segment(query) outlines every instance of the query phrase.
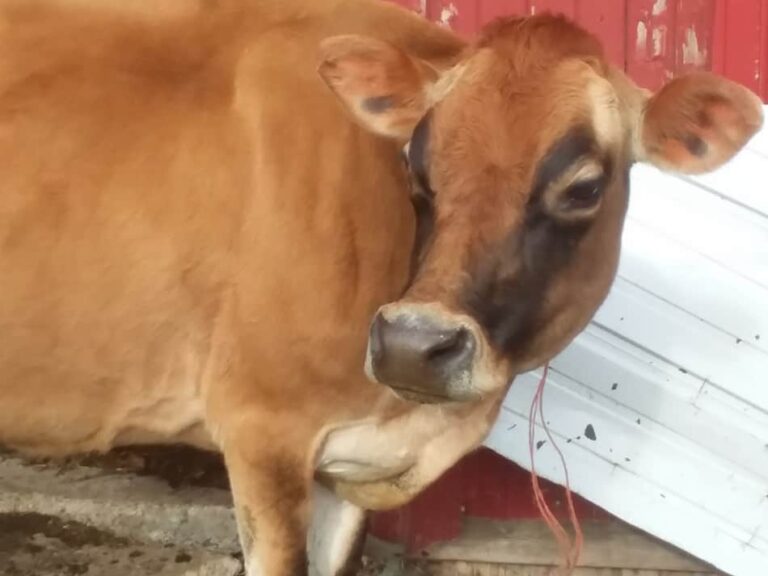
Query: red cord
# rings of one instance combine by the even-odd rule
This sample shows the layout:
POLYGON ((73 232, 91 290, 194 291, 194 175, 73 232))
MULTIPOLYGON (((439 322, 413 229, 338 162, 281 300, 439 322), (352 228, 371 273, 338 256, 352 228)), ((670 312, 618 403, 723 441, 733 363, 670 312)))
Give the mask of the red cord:
POLYGON ((550 364, 546 364, 532 402, 529 414, 529 451, 531 463, 531 474, 534 497, 537 506, 545 522, 557 541, 563 561, 562 572, 567 575, 572 574, 577 565, 583 546, 583 533, 575 510, 566 461, 549 430, 544 416, 543 401, 543 394, 550 364), (573 539, 557 519, 547 503, 541 489, 538 476, 535 469, 535 432, 537 413, 541 420, 542 426, 549 440, 559 457, 565 473, 565 489, 569 515, 574 533, 573 539))

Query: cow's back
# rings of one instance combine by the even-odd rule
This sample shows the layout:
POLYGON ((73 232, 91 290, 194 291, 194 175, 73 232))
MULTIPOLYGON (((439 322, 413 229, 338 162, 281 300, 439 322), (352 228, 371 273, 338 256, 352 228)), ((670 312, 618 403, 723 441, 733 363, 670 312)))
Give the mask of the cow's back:
MULTIPOLYGON (((348 121, 314 74, 315 41, 338 25, 322 18, 245 36, 233 20, 148 21, 102 13, 15 10, 4 13, 5 25, 0 34, 0 172, 4 181, 0 204, 0 442, 48 452, 106 448, 113 443, 152 440, 210 441, 203 429, 208 387, 217 386, 215 361, 230 353, 246 353, 260 359, 250 392, 265 399, 305 397, 309 379, 321 388, 309 395, 317 421, 344 412, 350 386, 360 386, 367 320, 377 305, 401 288, 407 264, 411 222, 395 149, 364 134, 348 121), (287 366, 292 368, 290 382, 282 377, 287 366)), ((369 401, 371 393, 351 397, 356 407, 369 401)))

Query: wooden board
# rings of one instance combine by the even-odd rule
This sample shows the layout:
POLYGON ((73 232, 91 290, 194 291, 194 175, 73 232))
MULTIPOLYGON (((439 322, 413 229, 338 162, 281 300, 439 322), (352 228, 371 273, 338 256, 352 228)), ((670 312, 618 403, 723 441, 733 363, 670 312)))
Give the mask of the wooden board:
MULTIPOLYGON (((534 566, 504 565, 475 562, 438 562, 429 563, 418 572, 419 576, 553 576, 553 566, 534 566)), ((658 570, 645 570, 602 568, 577 568, 571 576, 712 576, 716 573, 699 571, 689 572, 658 570)))
MULTIPOLYGON (((469 518, 462 523, 460 536, 451 541, 432 545, 410 558, 429 561, 436 574, 462 574, 463 567, 470 570, 467 574, 544 574, 559 562, 558 550, 550 532, 542 522, 533 520, 497 521, 469 518)), ((674 572, 681 574, 717 574, 713 568, 668 545, 618 521, 588 521, 583 524, 585 543, 577 574, 615 574, 628 570, 650 574, 674 572)), ((391 557, 397 550, 372 537, 367 544, 367 554, 374 558, 391 557)))
MULTIPOLYGON (((425 555, 434 560, 454 560, 477 561, 501 564, 542 565, 556 565, 559 560, 558 551, 552 534, 542 522, 533 520, 507 522, 469 519, 464 523, 461 536, 453 541, 434 545, 426 549, 425 555)), ((655 540, 639 531, 617 521, 605 522, 590 521, 583 524, 585 544, 580 563, 580 567, 650 570, 702 571, 710 569, 706 565, 667 545, 655 540)))

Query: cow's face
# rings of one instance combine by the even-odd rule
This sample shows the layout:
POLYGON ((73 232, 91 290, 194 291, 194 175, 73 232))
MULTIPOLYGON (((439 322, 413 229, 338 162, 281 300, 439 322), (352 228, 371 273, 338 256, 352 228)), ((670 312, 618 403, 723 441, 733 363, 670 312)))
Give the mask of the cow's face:
POLYGON ((672 81, 656 95, 646 94, 604 61, 597 40, 564 19, 544 16, 495 22, 457 64, 442 73, 390 45, 370 38, 338 37, 326 41, 320 73, 359 121, 377 133, 403 141, 411 170, 418 223, 414 277, 402 299, 382 307, 371 324, 367 368, 369 375, 409 398, 425 402, 473 400, 503 388, 514 375, 539 366, 560 351, 586 325, 607 294, 615 274, 628 195, 628 172, 633 161, 645 161, 665 169, 693 173, 714 169, 738 151, 762 124, 761 102, 746 89, 712 75, 692 75, 672 81))

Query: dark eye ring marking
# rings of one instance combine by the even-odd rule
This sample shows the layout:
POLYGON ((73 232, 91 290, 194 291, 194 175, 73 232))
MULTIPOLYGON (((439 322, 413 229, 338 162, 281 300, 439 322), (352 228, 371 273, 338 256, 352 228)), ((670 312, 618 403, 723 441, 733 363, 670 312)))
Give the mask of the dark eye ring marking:
POLYGON ((432 196, 435 196, 430 184, 429 173, 429 159, 428 154, 429 134, 431 123, 431 112, 427 112, 420 122, 416 125, 407 149, 407 161, 409 170, 422 190, 432 196))
POLYGON ((573 128, 554 144, 540 162, 536 170, 533 185, 531 199, 536 200, 542 195, 549 185, 563 176, 578 161, 595 153, 595 142, 591 129, 585 126, 579 126, 573 128))
POLYGON ((431 113, 428 112, 415 128, 405 154, 405 162, 412 179, 411 186, 411 199, 416 218, 415 240, 411 257, 411 282, 415 276, 427 245, 431 239, 434 226, 434 200, 435 194, 430 185, 429 172, 428 144, 431 119, 431 113))
POLYGON ((586 126, 576 126, 555 143, 541 161, 536 171, 529 206, 539 206, 543 204, 546 212, 556 219, 561 218, 566 221, 590 216, 598 208, 611 174, 611 163, 598 148, 591 128, 586 126), (557 182, 567 183, 569 178, 579 177, 575 172, 580 164, 586 166, 595 165, 591 175, 574 181, 561 188, 557 182))

